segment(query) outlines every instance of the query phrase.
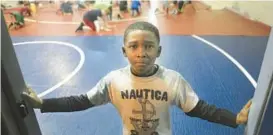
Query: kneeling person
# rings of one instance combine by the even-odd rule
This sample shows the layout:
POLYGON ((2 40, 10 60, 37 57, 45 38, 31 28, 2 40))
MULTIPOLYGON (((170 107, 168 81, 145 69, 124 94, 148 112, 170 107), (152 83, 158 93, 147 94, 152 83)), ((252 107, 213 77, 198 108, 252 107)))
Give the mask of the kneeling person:
POLYGON ((107 18, 108 12, 107 10, 95 9, 93 10, 88 11, 84 14, 83 19, 83 20, 80 25, 76 30, 76 32, 80 30, 83 30, 83 26, 87 26, 94 31, 99 32, 101 30, 110 31, 109 26, 107 24, 107 18))
POLYGON ((19 12, 11 12, 10 14, 12 22, 10 24, 8 28, 10 29, 12 28, 19 29, 17 28, 22 28, 25 24, 24 20, 24 16, 19 12))

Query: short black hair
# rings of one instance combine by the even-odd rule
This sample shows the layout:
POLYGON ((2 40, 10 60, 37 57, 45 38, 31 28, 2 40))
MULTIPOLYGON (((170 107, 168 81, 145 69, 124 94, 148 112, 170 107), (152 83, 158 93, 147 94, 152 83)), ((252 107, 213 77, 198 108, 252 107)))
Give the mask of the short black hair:
POLYGON ((127 37, 130 32, 137 30, 143 30, 148 31, 154 33, 158 41, 159 44, 160 40, 160 37, 158 28, 152 24, 148 22, 142 21, 138 21, 140 22, 136 22, 132 24, 127 27, 124 33, 124 44, 125 42, 127 37))

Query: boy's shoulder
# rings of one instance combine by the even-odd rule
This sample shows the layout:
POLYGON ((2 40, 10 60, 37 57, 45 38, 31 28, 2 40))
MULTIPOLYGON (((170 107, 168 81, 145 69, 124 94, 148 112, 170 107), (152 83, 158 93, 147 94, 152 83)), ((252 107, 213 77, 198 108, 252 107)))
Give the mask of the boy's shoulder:
POLYGON ((158 69, 161 69, 164 73, 171 74, 179 75, 181 74, 177 71, 166 67, 165 66, 159 65, 160 68, 158 69))
POLYGON ((183 76, 177 71, 173 69, 168 68, 161 65, 159 66, 160 68, 161 73, 162 71, 162 76, 164 76, 164 78, 179 78, 183 76))
POLYGON ((129 67, 127 65, 126 67, 118 68, 120 69, 115 69, 106 74, 107 75, 103 78, 109 78, 107 79, 111 78, 114 78, 118 76, 123 74, 127 74, 128 70, 129 67))
POLYGON ((118 69, 115 69, 111 71, 106 75, 108 76, 115 76, 123 74, 127 74, 130 73, 130 66, 126 66, 118 69))

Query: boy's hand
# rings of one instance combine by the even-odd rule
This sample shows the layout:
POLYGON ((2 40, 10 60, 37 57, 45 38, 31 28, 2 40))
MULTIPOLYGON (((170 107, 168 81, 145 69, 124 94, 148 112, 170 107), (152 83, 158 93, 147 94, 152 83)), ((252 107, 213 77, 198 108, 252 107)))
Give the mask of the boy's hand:
POLYGON ((248 116, 250 107, 252 103, 252 102, 250 99, 248 102, 243 108, 237 115, 236 122, 238 124, 246 124, 248 120, 248 116))
POLYGON ((38 96, 32 89, 28 87, 26 92, 25 90, 22 94, 22 98, 30 104, 32 108, 40 108, 42 107, 42 103, 43 103, 42 99, 38 97, 38 96))

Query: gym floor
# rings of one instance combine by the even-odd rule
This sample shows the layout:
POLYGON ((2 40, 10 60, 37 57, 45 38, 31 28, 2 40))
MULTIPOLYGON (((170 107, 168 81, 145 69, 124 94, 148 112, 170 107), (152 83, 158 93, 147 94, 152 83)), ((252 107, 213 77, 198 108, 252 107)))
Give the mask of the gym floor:
MULTIPOLYGON (((49 7, 41 9, 35 18, 26 18, 26 27, 18 30, 11 30, 10 32, 18 60, 26 83, 36 90, 39 95, 44 98, 66 96, 84 93, 88 91, 105 75, 110 71, 123 67, 127 65, 127 60, 122 56, 121 49, 123 39, 122 35, 126 27, 130 24, 136 21, 141 20, 149 21, 157 25, 161 33, 161 44, 163 47, 162 54, 157 63, 172 69, 176 70, 183 75, 186 80, 192 85, 199 97, 205 100, 209 103, 225 108, 237 113, 249 99, 253 96, 267 43, 270 27, 263 24, 251 21, 235 14, 227 10, 218 10, 214 11, 208 10, 206 6, 194 1, 195 11, 191 5, 186 7, 183 14, 167 16, 163 14, 155 15, 147 10, 143 15, 137 18, 131 18, 127 17, 120 21, 115 21, 110 23, 117 26, 112 32, 100 32, 99 34, 89 31, 74 33, 77 27, 82 13, 76 13, 72 16, 56 16, 54 7, 49 7)), ((79 112, 67 113, 52 113, 42 114, 36 109, 36 114, 41 130, 44 135, 118 135, 122 133, 122 126, 120 117, 114 107, 110 104, 104 105, 79 112)), ((242 135, 244 131, 244 126, 234 129, 195 118, 188 117, 182 111, 175 107, 171 107, 172 129, 174 135, 242 135)))

